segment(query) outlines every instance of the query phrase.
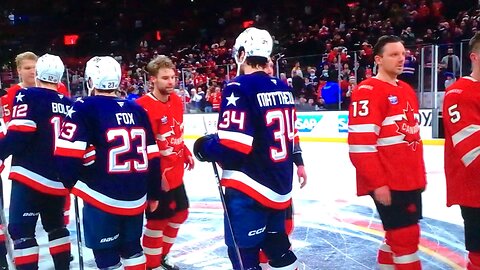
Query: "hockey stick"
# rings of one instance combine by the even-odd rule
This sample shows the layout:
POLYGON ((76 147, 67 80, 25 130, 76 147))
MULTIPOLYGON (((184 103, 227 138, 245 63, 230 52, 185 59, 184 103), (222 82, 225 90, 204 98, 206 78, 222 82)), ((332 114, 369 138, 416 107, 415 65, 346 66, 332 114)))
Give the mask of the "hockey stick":
POLYGON ((13 256, 13 243, 11 238, 8 232, 8 226, 5 214, 4 207, 4 202, 3 197, 4 199, 3 184, 3 180, 0 175, 0 223, 3 227, 3 231, 5 236, 5 244, 7 251, 7 255, 10 262, 10 266, 15 270, 16 269, 13 256))
POLYGON ((79 268, 80 270, 84 270, 83 253, 82 237, 81 232, 80 216, 79 211, 78 197, 74 195, 75 220, 76 224, 77 244, 79 259, 79 268))
MULTIPOLYGON (((228 225, 229 233, 231 234, 234 246, 235 252, 237 256, 240 268, 240 270, 244 270, 243 263, 241 257, 240 249, 239 248, 235 239, 233 228, 231 224, 230 218, 227 207, 224 194, 223 189, 220 183, 220 179, 217 166, 215 162, 211 162, 213 168, 214 174, 219 192, 219 194, 222 204, 224 211, 226 222, 228 225)), ((203 122, 205 130, 205 134, 208 134, 207 123, 206 125, 205 115, 203 118, 203 122)))

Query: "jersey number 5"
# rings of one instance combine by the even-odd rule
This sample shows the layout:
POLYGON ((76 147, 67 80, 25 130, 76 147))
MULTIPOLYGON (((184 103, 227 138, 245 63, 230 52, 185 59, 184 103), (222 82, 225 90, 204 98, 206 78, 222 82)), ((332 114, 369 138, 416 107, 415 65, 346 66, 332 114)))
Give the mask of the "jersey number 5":
POLYGON ((456 103, 448 108, 448 115, 449 113, 451 123, 455 124, 456 123, 459 121, 460 121, 461 117, 460 112, 456 109, 458 109, 458 105, 456 103))

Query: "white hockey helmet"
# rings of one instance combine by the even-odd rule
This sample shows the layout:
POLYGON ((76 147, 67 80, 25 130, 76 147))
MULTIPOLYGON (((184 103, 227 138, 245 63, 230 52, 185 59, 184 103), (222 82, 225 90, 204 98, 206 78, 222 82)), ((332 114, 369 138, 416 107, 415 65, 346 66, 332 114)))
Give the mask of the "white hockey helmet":
POLYGON ((121 68, 119 63, 113 58, 109 56, 95 56, 86 63, 85 76, 87 83, 88 90, 92 90, 93 88, 101 90, 113 90, 118 89, 121 79, 121 68))
POLYGON ((245 57, 256 56, 262 57, 269 58, 271 54, 273 45, 273 40, 271 36, 268 31, 260 29, 253 27, 245 29, 237 38, 233 50, 232 49, 233 56, 238 64, 244 63, 244 59, 239 59, 241 48, 245 51, 245 57))
POLYGON ((46 82, 53 83, 59 83, 63 75, 65 68, 63 63, 59 56, 49 54, 45 54, 38 58, 36 65, 36 79, 46 82))

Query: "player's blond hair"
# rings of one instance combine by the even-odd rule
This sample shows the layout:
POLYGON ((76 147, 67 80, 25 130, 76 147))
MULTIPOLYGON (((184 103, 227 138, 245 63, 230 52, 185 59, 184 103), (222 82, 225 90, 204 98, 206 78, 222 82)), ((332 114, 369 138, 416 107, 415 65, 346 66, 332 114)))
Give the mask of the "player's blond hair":
POLYGON ((171 69, 175 69, 175 65, 174 64, 170 58, 164 55, 159 55, 148 63, 146 69, 149 74, 149 75, 154 77, 157 76, 159 70, 164 68, 171 69))
POLYGON ((480 48, 480 32, 478 32, 470 39, 469 43, 469 47, 470 53, 473 52, 478 52, 480 48))
POLYGON ((22 61, 25 60, 30 60, 37 61, 38 57, 35 53, 28 51, 21 53, 16 56, 15 60, 16 66, 17 68, 21 68, 22 61))

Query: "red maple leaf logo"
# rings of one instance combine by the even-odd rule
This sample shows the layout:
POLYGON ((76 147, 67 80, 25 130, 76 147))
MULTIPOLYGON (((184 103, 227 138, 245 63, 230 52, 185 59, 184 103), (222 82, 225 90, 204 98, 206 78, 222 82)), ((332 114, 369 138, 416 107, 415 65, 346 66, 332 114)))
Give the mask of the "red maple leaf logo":
POLYGON ((404 139, 408 144, 415 151, 417 146, 420 142, 421 138, 420 137, 420 129, 418 120, 415 117, 413 109, 407 101, 407 108, 403 110, 404 114, 401 120, 395 120, 397 127, 398 127, 397 132, 405 136, 404 139))

